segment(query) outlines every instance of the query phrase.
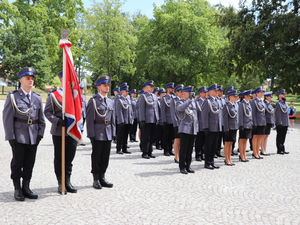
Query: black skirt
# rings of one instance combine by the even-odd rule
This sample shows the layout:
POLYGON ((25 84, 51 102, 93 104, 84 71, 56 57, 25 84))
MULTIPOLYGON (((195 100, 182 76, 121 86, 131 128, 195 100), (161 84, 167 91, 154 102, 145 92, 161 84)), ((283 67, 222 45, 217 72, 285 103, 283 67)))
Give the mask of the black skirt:
POLYGON ((223 136, 224 142, 235 142, 236 140, 237 130, 230 130, 225 132, 224 133, 224 138, 223 136))
POLYGON ((252 136, 252 131, 251 133, 252 129, 242 129, 244 130, 239 130, 239 139, 250 139, 252 136))
POLYGON ((265 133, 265 127, 267 126, 257 126, 255 130, 255 134, 254 132, 253 135, 264 135, 265 133))
POLYGON ((174 127, 174 138, 177 139, 175 138, 180 138, 180 135, 178 133, 178 127, 174 127))
POLYGON ((268 123, 265 128, 265 135, 269 135, 271 131, 271 129, 273 125, 268 123))

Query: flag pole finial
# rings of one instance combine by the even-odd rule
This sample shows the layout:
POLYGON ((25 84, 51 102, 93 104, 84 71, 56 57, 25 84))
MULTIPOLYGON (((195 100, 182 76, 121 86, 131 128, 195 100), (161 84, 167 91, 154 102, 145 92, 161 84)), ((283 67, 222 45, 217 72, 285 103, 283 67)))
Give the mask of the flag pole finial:
POLYGON ((69 31, 66 29, 62 29, 61 32, 61 39, 66 40, 68 40, 69 36, 69 31))

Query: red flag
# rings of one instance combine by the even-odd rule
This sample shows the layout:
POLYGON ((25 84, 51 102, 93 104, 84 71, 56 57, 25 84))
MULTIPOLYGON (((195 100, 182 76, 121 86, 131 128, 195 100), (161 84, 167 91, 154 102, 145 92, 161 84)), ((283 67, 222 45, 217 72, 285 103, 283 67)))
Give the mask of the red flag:
POLYGON ((61 40, 59 44, 61 48, 63 48, 66 56, 65 81, 66 79, 65 92, 65 114, 67 134, 78 142, 81 140, 82 112, 82 101, 80 89, 78 80, 77 75, 74 68, 72 55, 71 50, 72 43, 66 40, 61 40))

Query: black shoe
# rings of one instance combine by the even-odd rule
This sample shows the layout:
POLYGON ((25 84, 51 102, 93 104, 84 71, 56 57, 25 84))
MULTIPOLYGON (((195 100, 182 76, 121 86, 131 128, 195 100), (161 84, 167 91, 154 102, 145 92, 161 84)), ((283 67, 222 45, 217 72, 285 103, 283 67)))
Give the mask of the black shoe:
POLYGON ((214 158, 218 158, 218 156, 216 155, 214 155, 214 158))
POLYGON ((270 156, 270 154, 269 153, 265 153, 261 152, 260 154, 266 156, 270 156))
POLYGON ((253 154, 252 153, 252 158, 259 159, 261 158, 259 157, 258 157, 253 154))
POLYGON ((213 164, 212 165, 214 169, 219 169, 220 167, 213 164))
POLYGON ((134 139, 133 142, 138 142, 138 141, 134 139))
POLYGON ((154 155, 150 154, 147 155, 151 158, 156 158, 154 155))
MULTIPOLYGON (((62 194, 62 187, 61 180, 58 185, 58 193, 61 194, 62 194)), ((67 191, 65 186, 65 189, 64 194, 67 194, 67 191)))
POLYGON ((174 162, 177 163, 179 163, 179 161, 174 158, 174 162))
POLYGON ((249 160, 245 159, 246 160, 241 159, 240 155, 239 157, 239 161, 242 162, 249 162, 249 160))
POLYGON ((196 157, 196 161, 202 162, 200 161, 202 161, 200 157, 196 157))
POLYGON ((173 152, 169 152, 169 155, 174 156, 174 153, 173 152))
POLYGON ((204 168, 212 170, 214 170, 214 167, 210 164, 205 164, 204 168))
POLYGON ((117 154, 122 154, 124 153, 120 151, 116 151, 117 154))
POLYGON ((30 182, 29 180, 23 180, 22 185, 22 190, 24 197, 31 199, 37 199, 38 197, 38 195, 31 190, 29 186, 30 182))
POLYGON ((283 154, 285 154, 282 150, 281 152, 277 152, 277 154, 285 155, 283 154))
POLYGON ((190 168, 189 168, 185 170, 189 173, 195 173, 195 171, 190 168))
POLYGON ((165 155, 163 156, 169 156, 171 155, 167 152, 163 154, 165 155))
POLYGON ((232 164, 226 162, 226 160, 224 160, 225 165, 228 166, 232 166, 232 164))
POLYGON ((71 184, 70 180, 70 176, 68 175, 66 176, 66 180, 65 184, 67 192, 73 193, 77 193, 77 189, 71 184))
POLYGON ((162 150, 162 147, 160 146, 156 146, 157 151, 158 150, 162 150))
POLYGON ((97 174, 93 174, 94 181, 93 182, 93 187, 96 189, 102 189, 102 187, 99 180, 99 175, 97 174))
POLYGON ((203 154, 200 155, 201 160, 205 160, 205 158, 203 154))
POLYGON ((14 199, 17 201, 24 201, 25 199, 25 198, 21 189, 16 189, 14 192, 14 199))
POLYGON ((82 143, 81 142, 80 146, 86 146, 86 144, 82 143))
POLYGON ((182 169, 181 168, 180 173, 184 174, 188 174, 187 170, 186 169, 182 169))
POLYGON ((15 190, 14 193, 14 197, 16 201, 24 201, 25 199, 25 198, 22 191, 20 183, 20 179, 14 179, 13 182, 15 190))
POLYGON ((126 154, 130 154, 132 153, 126 150, 124 151, 122 151, 122 153, 126 154))
POLYGON ((126 146, 127 149, 131 148, 129 147, 131 146, 126 146))
POLYGON ((285 154, 289 154, 289 152, 284 151, 283 153, 285 154))
POLYGON ((102 187, 99 180, 94 180, 93 184, 93 188, 98 189, 102 189, 102 187))
POLYGON ((151 158, 147 155, 145 154, 144 154, 142 154, 142 158, 149 159, 151 158))
POLYGON ((103 176, 102 178, 99 179, 101 180, 99 180, 102 187, 112 188, 113 186, 113 184, 108 182, 103 176))

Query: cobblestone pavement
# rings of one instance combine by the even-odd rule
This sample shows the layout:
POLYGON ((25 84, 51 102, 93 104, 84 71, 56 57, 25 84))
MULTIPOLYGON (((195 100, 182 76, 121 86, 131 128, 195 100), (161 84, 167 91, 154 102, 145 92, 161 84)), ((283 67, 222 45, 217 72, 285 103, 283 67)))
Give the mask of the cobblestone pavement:
MULTIPOLYGON (((232 159, 237 165, 233 167, 227 167, 223 165, 223 159, 217 159, 217 163, 222 168, 213 171, 205 170, 202 162, 193 161, 192 168, 196 170, 195 174, 183 175, 179 173, 178 164, 174 163, 173 158, 163 156, 162 151, 155 150, 156 159, 142 159, 137 143, 130 144, 132 155, 117 155, 114 143, 112 150, 109 167, 107 173, 107 178, 114 183, 114 188, 98 190, 92 188, 92 176, 90 172, 90 164, 91 146, 86 136, 84 141, 88 145, 79 147, 73 164, 73 171, 72 182, 79 189, 77 194, 69 194, 62 196, 57 193, 57 182, 55 178, 53 166, 53 146, 49 130, 51 126, 48 122, 44 138, 39 145, 31 186, 39 195, 39 200, 31 200, 27 199, 23 202, 16 202, 13 198, 13 187, 10 177, 10 170, 11 150, 8 143, 4 141, 3 125, 1 121, 0 126, 0 142, 1 146, 0 163, 0 224, 118 224, 190 224, 300 224, 300 126, 287 134, 286 148, 291 154, 282 156, 275 154, 275 131, 272 131, 267 150, 272 154, 262 160, 252 160, 248 163, 239 163, 237 156, 232 159)), ((2 112, 4 101, 0 101, 0 107, 2 112)), ((250 151, 247 156, 250 160, 250 151)))

